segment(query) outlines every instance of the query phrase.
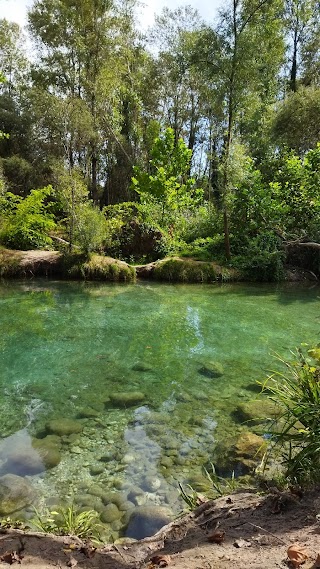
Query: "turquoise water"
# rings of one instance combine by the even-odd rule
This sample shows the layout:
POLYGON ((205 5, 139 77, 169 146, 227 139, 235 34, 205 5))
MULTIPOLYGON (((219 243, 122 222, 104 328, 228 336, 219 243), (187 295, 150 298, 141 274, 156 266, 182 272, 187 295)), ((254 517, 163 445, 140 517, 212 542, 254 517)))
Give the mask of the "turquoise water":
POLYGON ((0 286, 0 381, 2 392, 0 407, 0 473, 13 473, 26 478, 34 488, 39 508, 74 501, 80 506, 96 509, 113 537, 123 530, 132 508, 146 504, 168 506, 176 512, 180 509, 177 489, 178 481, 185 483, 201 475, 202 464, 215 459, 215 446, 226 437, 239 432, 245 427, 237 422, 232 413, 239 403, 255 398, 254 384, 277 365, 273 357, 274 351, 288 358, 291 349, 303 342, 313 344, 319 341, 320 318, 319 287, 256 285, 221 285, 211 286, 156 284, 117 285, 68 283, 43 281, 5 283, 0 286), (51 468, 39 464, 33 454, 39 443, 52 450, 58 464, 51 468), (76 421, 79 432, 57 433, 51 422, 56 419, 63 427, 65 419, 76 421), (110 521, 105 513, 105 505, 123 500, 121 515, 110 521), (203 371, 213 360, 222 373, 213 377, 203 371), (128 401, 128 392, 136 398, 135 403, 128 401))

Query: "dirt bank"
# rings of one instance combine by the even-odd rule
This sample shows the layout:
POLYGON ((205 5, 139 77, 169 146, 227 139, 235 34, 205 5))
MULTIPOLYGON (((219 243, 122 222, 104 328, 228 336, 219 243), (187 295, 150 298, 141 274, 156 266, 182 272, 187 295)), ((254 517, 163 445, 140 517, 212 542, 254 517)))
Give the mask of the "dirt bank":
MULTIPOLYGON (((229 569, 233 567, 240 569, 268 569, 292 567, 287 558, 287 550, 290 545, 295 544, 308 556, 304 566, 308 569, 318 567, 314 562, 320 550, 320 530, 317 515, 320 510, 320 500, 318 491, 299 496, 293 493, 281 493, 276 490, 268 496, 261 496, 255 493, 238 493, 201 505, 197 510, 166 526, 154 536, 138 542, 125 545, 109 545, 96 551, 76 538, 53 537, 10 530, 0 536, 0 556, 10 558, 10 552, 15 552, 22 566, 38 569, 77 567, 87 569, 151 569, 161 566, 155 561, 167 562, 172 569, 229 569), (214 533, 214 539, 219 539, 219 531, 224 540, 219 544, 208 540, 214 533), (161 557, 152 561, 155 556, 161 557)), ((2 561, 0 567, 7 567, 8 563, 2 561)))

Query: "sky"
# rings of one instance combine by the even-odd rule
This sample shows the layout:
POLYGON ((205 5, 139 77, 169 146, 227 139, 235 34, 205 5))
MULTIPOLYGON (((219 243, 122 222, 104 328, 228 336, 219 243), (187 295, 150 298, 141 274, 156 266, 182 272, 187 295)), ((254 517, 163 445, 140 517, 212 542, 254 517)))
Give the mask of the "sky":
MULTIPOLYGON (((221 0, 141 0, 143 5, 139 11, 140 15, 139 16, 142 28, 146 28, 151 25, 152 25, 154 13, 160 13, 163 7, 167 6, 171 9, 175 9, 179 6, 186 5, 190 5, 198 10, 201 16, 207 21, 212 22, 217 12, 217 7, 221 4, 221 0)), ((0 18, 4 18, 19 23, 22 27, 26 22, 26 16, 27 8, 33 4, 32 0, 0 0, 0 18)))

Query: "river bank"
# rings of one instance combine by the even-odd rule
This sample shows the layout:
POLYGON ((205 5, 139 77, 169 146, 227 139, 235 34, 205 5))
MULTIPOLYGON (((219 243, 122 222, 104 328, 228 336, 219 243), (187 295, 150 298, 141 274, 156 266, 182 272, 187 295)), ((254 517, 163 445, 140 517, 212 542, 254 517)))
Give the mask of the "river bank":
MULTIPOLYGON (((132 282, 137 278, 168 282, 198 283, 237 282, 248 280, 238 269, 222 266, 214 262, 205 262, 190 258, 170 257, 143 265, 134 266, 120 260, 105 256, 94 254, 87 256, 80 254, 72 254, 64 255, 58 251, 35 250, 25 251, 20 251, 5 249, 0 249, 0 278, 16 278, 55 277, 66 279, 91 280, 96 280, 112 282, 132 282)), ((284 281, 291 282, 317 282, 317 277, 314 273, 295 267, 289 266, 284 273, 284 281)), ((254 278, 254 282, 259 282, 259 273, 254 278)))
POLYGON ((203 504, 193 512, 187 514, 164 527, 155 535, 137 542, 117 543, 96 549, 91 545, 74 537, 61 537, 15 530, 3 530, 0 542, 0 552, 1 566, 7 566, 16 555, 17 562, 35 569, 63 568, 80 566, 84 569, 152 569, 169 566, 173 569, 230 569, 233 565, 240 569, 261 569, 262 565, 266 569, 291 567, 288 556, 288 548, 296 544, 292 549, 300 558, 308 569, 319 567, 316 561, 319 551, 319 523, 317 517, 319 510, 319 491, 310 492, 305 495, 271 489, 269 494, 263 496, 254 492, 236 493, 203 504))

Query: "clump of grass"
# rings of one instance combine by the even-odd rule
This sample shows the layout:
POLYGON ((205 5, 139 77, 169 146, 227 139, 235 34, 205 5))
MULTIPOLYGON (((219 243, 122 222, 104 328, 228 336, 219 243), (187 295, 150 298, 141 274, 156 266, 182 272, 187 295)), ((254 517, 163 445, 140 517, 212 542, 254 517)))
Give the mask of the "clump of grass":
POLYGON ((173 282, 198 283, 202 283, 225 282, 233 280, 237 280, 237 273, 232 269, 225 269, 212 262, 205 262, 192 259, 168 258, 155 263, 152 273, 152 278, 159 280, 173 282))
POLYGON ((188 510, 192 511, 193 510, 202 503, 208 500, 213 499, 232 493, 240 486, 240 482, 236 480, 234 472, 232 474, 231 478, 227 478, 219 477, 216 473, 214 465, 210 462, 211 472, 204 467, 204 472, 209 482, 209 488, 205 495, 198 492, 189 484, 184 488, 180 482, 179 485, 179 492, 180 496, 186 505, 188 510))
POLYGON ((109 257, 93 254, 89 255, 79 254, 74 254, 70 255, 66 255, 64 261, 63 272, 70 278, 77 278, 89 280, 116 281, 120 281, 131 282, 135 280, 135 269, 124 262, 113 259, 109 257))
POLYGON ((271 441, 271 451, 274 452, 278 449, 284 466, 286 470, 286 476, 291 482, 305 485, 319 483, 320 479, 320 348, 318 347, 304 354, 302 349, 297 349, 293 355, 295 360, 288 362, 278 357, 284 368, 283 372, 277 371, 270 375, 263 386, 267 393, 268 398, 274 402, 279 407, 279 414, 271 425, 272 436, 271 441))
POLYGON ((76 536, 82 539, 89 538, 100 542, 100 535, 99 531, 101 526, 98 521, 98 515, 94 510, 90 510, 82 512, 79 511, 72 505, 65 508, 60 508, 55 511, 47 511, 42 514, 36 509, 34 509, 36 517, 31 522, 36 528, 45 533, 51 533, 57 535, 71 535, 76 536))

